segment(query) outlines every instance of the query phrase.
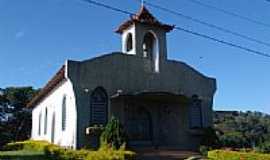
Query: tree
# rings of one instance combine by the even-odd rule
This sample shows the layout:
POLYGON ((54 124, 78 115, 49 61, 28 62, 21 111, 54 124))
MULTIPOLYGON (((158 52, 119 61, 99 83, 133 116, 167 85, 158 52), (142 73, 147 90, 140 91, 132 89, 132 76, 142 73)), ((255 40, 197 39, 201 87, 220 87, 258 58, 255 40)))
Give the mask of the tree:
POLYGON ((32 98, 37 92, 37 90, 34 90, 33 87, 9 87, 4 90, 4 95, 8 101, 11 106, 15 107, 15 110, 21 110, 26 107, 27 103, 29 103, 32 98))
POLYGON ((33 97, 38 91, 39 90, 36 90, 31 87, 8 87, 10 88, 3 89, 1 90, 0 99, 0 105, 3 109, 2 110, 3 114, 8 115, 12 115, 12 118, 9 118, 8 121, 0 121, 0 147, 7 143, 11 141, 25 140, 29 138, 31 133, 31 110, 27 109, 26 106, 33 97))
POLYGON ((265 143, 270 141, 270 117, 269 115, 258 112, 253 112, 247 111, 249 112, 215 112, 214 118, 215 116, 214 123, 215 129, 220 133, 219 138, 223 147, 231 147, 236 148, 243 147, 254 148, 259 146, 268 147, 265 143), (263 145, 260 144, 265 144, 263 145))

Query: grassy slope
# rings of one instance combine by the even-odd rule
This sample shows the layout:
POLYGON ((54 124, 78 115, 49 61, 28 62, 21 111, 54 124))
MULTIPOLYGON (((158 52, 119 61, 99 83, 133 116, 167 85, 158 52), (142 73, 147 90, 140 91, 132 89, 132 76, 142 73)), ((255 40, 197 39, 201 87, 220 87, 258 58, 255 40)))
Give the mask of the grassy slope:
POLYGON ((48 158, 46 158, 43 152, 34 151, 30 151, 23 150, 19 151, 6 151, 0 152, 0 160, 48 160, 48 158))

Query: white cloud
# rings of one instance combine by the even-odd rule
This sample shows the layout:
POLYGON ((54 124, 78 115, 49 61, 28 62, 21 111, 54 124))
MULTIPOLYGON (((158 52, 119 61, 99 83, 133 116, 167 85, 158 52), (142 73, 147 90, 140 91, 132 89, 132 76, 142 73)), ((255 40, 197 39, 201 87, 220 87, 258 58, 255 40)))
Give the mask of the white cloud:
POLYGON ((16 33, 15 36, 16 39, 20 39, 20 38, 24 37, 25 33, 24 31, 20 31, 16 33))

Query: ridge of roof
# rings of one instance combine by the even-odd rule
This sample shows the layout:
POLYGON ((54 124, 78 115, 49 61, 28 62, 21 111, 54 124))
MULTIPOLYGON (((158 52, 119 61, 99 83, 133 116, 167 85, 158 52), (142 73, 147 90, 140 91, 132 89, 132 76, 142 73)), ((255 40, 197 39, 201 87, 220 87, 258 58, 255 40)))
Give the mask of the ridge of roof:
POLYGON ((133 24, 137 22, 138 23, 140 23, 160 27, 166 30, 166 32, 170 32, 174 27, 174 26, 166 24, 164 24, 158 21, 157 18, 152 15, 148 9, 144 6, 142 6, 137 14, 134 15, 130 17, 130 19, 126 21, 119 26, 115 32, 121 34, 123 33, 123 31, 130 27, 133 24))

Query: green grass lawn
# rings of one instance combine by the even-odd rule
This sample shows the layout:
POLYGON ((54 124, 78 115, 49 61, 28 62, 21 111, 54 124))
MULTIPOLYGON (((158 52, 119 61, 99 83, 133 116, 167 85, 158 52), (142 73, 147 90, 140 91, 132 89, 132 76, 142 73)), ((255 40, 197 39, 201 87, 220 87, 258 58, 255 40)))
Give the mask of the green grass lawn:
POLYGON ((0 160, 48 160, 45 155, 44 152, 38 151, 33 151, 21 150, 19 151, 1 151, 0 154, 0 160))

